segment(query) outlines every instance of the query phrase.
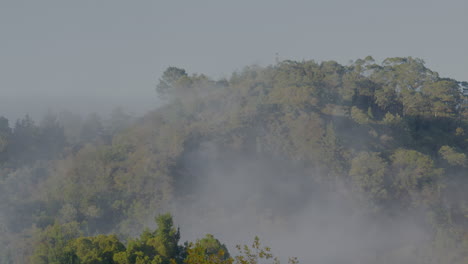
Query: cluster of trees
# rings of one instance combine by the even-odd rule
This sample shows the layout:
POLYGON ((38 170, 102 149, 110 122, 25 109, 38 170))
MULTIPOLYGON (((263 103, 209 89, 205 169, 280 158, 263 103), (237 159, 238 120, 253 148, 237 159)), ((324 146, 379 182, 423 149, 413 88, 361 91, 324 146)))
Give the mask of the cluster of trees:
POLYGON ((70 112, 64 112, 59 115, 49 112, 38 125, 28 114, 23 118, 16 120, 14 126, 10 126, 10 121, 6 118, 0 115, 0 168, 17 168, 27 164, 30 164, 38 160, 49 160, 59 158, 69 148, 78 147, 81 145, 108 140, 113 135, 127 127, 131 124, 131 116, 125 113, 122 108, 116 108, 112 112, 108 120, 103 121, 99 115, 95 113, 90 114, 84 121, 81 117, 70 112))
MULTIPOLYGON (((213 236, 209 234, 193 243, 186 242, 180 245, 180 231, 174 227, 172 218, 170 214, 164 214, 157 217, 156 221, 158 226, 156 230, 152 231, 145 229, 138 238, 128 240, 125 245, 116 235, 100 235, 87 237, 81 236, 77 223, 70 223, 62 225, 57 223, 34 235, 37 245, 31 258, 31 263, 44 264, 174 264, 256 264, 272 259, 275 264, 280 264, 278 258, 274 257, 270 248, 261 246, 258 236, 251 245, 236 246, 240 254, 232 258, 226 246, 213 236)), ((298 264, 297 258, 290 258, 289 264, 298 264)))
MULTIPOLYGON (((103 138, 98 122, 83 122, 78 132, 70 127, 77 124, 66 119, 59 125, 30 125, 31 121, 20 121, 12 130, 5 119, 0 119, 0 163, 16 161, 17 165, 0 173, 0 195, 4 201, 0 208, 0 229, 6 235, 0 239, 3 263, 27 263, 23 256, 33 256, 38 261, 55 252, 40 248, 44 245, 34 234, 63 232, 59 235, 66 238, 68 230, 81 232, 87 236, 78 240, 74 234, 64 245, 66 258, 77 259, 99 258, 120 263, 157 263, 185 260, 190 264, 203 262, 198 259, 172 255, 162 251, 181 252, 177 242, 164 249, 158 247, 158 232, 144 232, 141 237, 125 245, 114 236, 92 236, 112 232, 129 236, 135 235, 134 230, 143 230, 147 219, 167 209, 171 201, 192 196, 198 179, 205 177, 198 163, 190 159, 208 144, 217 150, 211 162, 224 162, 237 155, 272 161, 281 160, 293 167, 304 168, 302 176, 314 179, 313 183, 332 191, 346 185, 352 192, 351 196, 371 215, 391 219, 417 211, 431 238, 427 252, 437 252, 434 263, 466 263, 468 256, 468 196, 466 192, 468 169, 468 108, 460 88, 464 83, 445 78, 425 67, 423 60, 412 58, 388 58, 378 65, 370 56, 345 66, 331 60, 320 63, 312 61, 283 61, 268 67, 253 66, 232 74, 229 80, 213 80, 204 75, 190 75, 183 69, 171 67, 164 72, 157 87, 158 94, 168 101, 165 105, 147 114, 125 129, 119 125, 103 138), (12 150, 20 148, 26 156, 46 146, 51 153, 47 162, 28 163, 12 150), (54 149, 65 149, 59 139, 64 133, 67 142, 78 142, 72 151, 53 152, 54 149), (93 248, 102 248, 102 252, 88 257, 93 248)), ((191 252, 201 252, 196 246, 191 252)), ((430 259, 430 253, 422 259, 430 259)))
POLYGON ((0 165, 7 163, 18 166, 21 164, 30 163, 38 157, 41 159, 49 159, 58 157, 65 145, 65 135, 63 129, 52 115, 47 116, 40 125, 36 125, 30 117, 27 115, 22 119, 17 120, 13 128, 10 128, 8 119, 0 116, 0 165))
MULTIPOLYGON (((54 177, 64 172, 60 168, 78 152, 95 146, 109 144, 111 137, 129 127, 133 121, 130 115, 126 114, 121 108, 116 108, 107 119, 102 119, 99 115, 94 113, 83 119, 79 115, 68 112, 63 112, 57 115, 50 112, 38 123, 28 115, 16 121, 12 127, 7 118, 0 116, 0 198, 3 202, 0 206, 0 229, 4 235, 0 239, 2 247, 0 255, 6 259, 17 258, 16 262, 23 263, 21 254, 10 248, 25 248, 17 243, 20 238, 19 234, 26 230, 30 238, 33 226, 42 228, 53 224, 58 218, 62 222, 69 222, 75 220, 76 210, 68 204, 47 203, 47 192, 54 193, 58 199, 62 186, 48 183, 55 182, 54 177)), ((98 213, 94 207, 88 208, 88 214, 93 215, 98 213)), ((11 259, 5 262, 10 263, 11 259)))
MULTIPOLYGON (((77 263, 91 263, 95 264, 104 263, 116 263, 120 264, 135 263, 146 263, 159 264, 182 263, 185 253, 185 248, 178 244, 180 237, 179 231, 174 228, 171 215, 166 214, 157 217, 158 228, 154 231, 144 230, 139 238, 130 240, 126 246, 114 235, 101 235, 86 237, 80 235, 80 231, 76 222, 61 225, 57 223, 36 234, 37 245, 31 258, 32 263, 44 264, 51 263, 68 263, 72 264, 77 263)), ((213 242, 217 242, 221 248, 219 241, 212 238, 213 242)))

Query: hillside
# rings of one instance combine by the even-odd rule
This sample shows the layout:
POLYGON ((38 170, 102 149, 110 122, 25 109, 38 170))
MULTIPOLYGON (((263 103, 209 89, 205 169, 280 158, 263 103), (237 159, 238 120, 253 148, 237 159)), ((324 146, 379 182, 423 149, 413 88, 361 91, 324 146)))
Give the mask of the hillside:
MULTIPOLYGON (((443 77, 425 67, 423 60, 412 58, 388 58, 378 65, 370 56, 345 66, 332 61, 282 61, 267 67, 252 66, 232 74, 229 80, 214 80, 202 74, 189 75, 182 69, 170 66, 160 78, 156 91, 167 103, 142 117, 130 122, 123 114, 115 115, 113 126, 103 129, 96 118, 85 121, 80 136, 72 137, 63 119, 39 126, 25 117, 11 129, 7 119, 0 119, 0 197, 1 263, 39 263, 36 257, 44 251, 45 238, 52 228, 76 230, 62 243, 100 234, 115 234, 123 241, 130 241, 153 223, 154 216, 170 211, 179 224, 196 237, 198 230, 217 230, 223 240, 240 240, 238 236, 257 232, 273 238, 282 237, 298 244, 295 252, 301 262, 374 263, 466 263, 468 259, 468 135, 467 83, 443 77), (329 241, 343 252, 335 256, 326 252, 321 240, 329 241)), ((43 263, 55 263, 48 256, 40 258, 43 263)))

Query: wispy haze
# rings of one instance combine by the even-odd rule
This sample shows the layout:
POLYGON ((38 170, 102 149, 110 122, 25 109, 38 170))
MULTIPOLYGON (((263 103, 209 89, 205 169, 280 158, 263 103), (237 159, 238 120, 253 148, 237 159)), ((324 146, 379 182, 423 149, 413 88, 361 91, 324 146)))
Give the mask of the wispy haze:
POLYGON ((466 33, 468 1, 462 0, 434 1, 423 0, 407 1, 372 1, 368 0, 346 1, 244 1, 95 1, 24 1, 2 0, 0 6, 0 114, 14 119, 28 113, 38 117, 49 109, 58 110, 66 108, 84 113, 92 111, 104 112, 118 105, 125 106, 130 112, 140 113, 155 107, 158 103, 154 88, 158 77, 167 66, 173 65, 185 68, 189 72, 202 73, 216 77, 228 77, 231 72, 249 64, 271 65, 276 59, 295 59, 336 60, 341 63, 370 55, 378 59, 396 56, 412 56, 424 59, 428 67, 437 71, 442 75, 460 80, 468 80, 468 37, 466 33))

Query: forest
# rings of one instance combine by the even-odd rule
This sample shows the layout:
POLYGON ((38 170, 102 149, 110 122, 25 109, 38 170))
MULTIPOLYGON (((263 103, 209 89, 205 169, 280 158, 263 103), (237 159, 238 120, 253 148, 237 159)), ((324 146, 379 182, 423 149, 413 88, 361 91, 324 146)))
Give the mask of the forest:
POLYGON ((344 65, 331 61, 281 61, 269 66, 248 66, 231 74, 230 78, 213 79, 203 74, 190 74, 178 67, 168 67, 157 82, 155 91, 164 103, 141 117, 131 116, 119 108, 105 118, 92 114, 84 118, 71 112, 49 113, 39 122, 27 116, 15 121, 0 117, 0 263, 5 264, 86 264, 187 264, 328 263, 468 263, 468 82, 443 77, 426 67, 423 60, 411 57, 388 58, 379 63, 369 56, 344 65))

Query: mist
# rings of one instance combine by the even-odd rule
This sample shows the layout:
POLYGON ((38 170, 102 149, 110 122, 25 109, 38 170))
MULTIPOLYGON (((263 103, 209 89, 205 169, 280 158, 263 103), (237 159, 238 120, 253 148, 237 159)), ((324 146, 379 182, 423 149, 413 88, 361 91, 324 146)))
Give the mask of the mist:
POLYGON ((23 96, 19 95, 4 96, 0 97, 0 110, 3 116, 9 119, 12 123, 16 120, 28 115, 38 122, 49 112, 57 113, 66 112, 72 112, 84 117, 92 113, 97 113, 102 116, 109 116, 114 109, 121 108, 135 116, 140 116, 152 109, 156 108, 161 104, 154 92, 154 88, 148 91, 147 95, 143 95, 132 97, 124 96, 118 97, 93 95, 87 96, 72 96, 60 95, 56 96, 50 95, 40 95, 36 96, 26 95, 23 96))
POLYGON ((425 248, 423 246, 431 240, 430 231, 426 225, 423 212, 414 212, 391 217, 384 212, 375 214, 366 207, 368 201, 358 201, 350 188, 349 184, 324 182, 320 170, 303 164, 295 164, 279 157, 274 158, 258 155, 226 153, 211 142, 202 145, 200 150, 188 156, 184 170, 191 175, 184 182, 189 185, 182 191, 190 193, 188 198, 176 202, 173 206, 172 211, 176 222, 181 228, 182 240, 193 241, 209 233, 226 243, 232 254, 236 255, 235 245, 250 244, 255 236, 259 236, 262 243, 272 247, 272 251, 285 261, 287 257, 297 257, 301 263, 414 263, 425 248), (406 252, 408 245, 412 245, 414 251, 406 252), (391 255, 399 251, 398 255, 391 255))

